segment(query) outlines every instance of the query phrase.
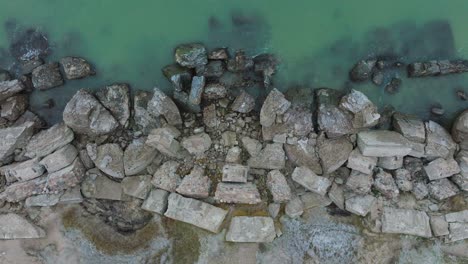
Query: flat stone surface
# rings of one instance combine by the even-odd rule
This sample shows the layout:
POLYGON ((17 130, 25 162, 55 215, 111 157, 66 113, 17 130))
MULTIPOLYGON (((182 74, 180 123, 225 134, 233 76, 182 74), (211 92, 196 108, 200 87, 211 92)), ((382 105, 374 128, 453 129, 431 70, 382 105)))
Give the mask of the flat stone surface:
POLYGON ((59 123, 49 128, 50 129, 43 130, 33 136, 26 147, 26 151, 25 156, 30 158, 41 157, 47 156, 56 150, 70 143, 74 138, 74 134, 72 130, 63 123, 59 123))
POLYGON ((263 104, 260 113, 260 122, 262 126, 268 127, 274 124, 277 115, 280 115, 285 113, 287 109, 292 105, 284 96, 280 91, 274 88, 268 95, 263 104))
POLYGON ((382 157, 397 156, 404 156, 410 153, 411 149, 408 140, 398 133, 393 131, 379 130, 372 131, 367 131, 359 132, 357 138, 357 144, 361 152, 365 156, 382 157))
POLYGON ((437 123, 432 121, 427 121, 429 122, 425 122, 426 132, 426 140, 425 155, 430 158, 435 158, 439 157, 446 158, 451 157, 455 151, 456 147, 456 144, 447 130, 437 123))
POLYGON ((394 129, 408 139, 415 142, 424 143, 426 138, 424 122, 415 116, 407 115, 399 113, 395 113, 392 117, 393 117, 393 125, 394 129))
POLYGON ((373 170, 377 163, 377 158, 375 157, 367 157, 362 155, 359 149, 355 148, 350 154, 348 159, 347 166, 348 168, 359 171, 366 174, 369 174, 373 172, 373 170))
POLYGON ((167 161, 160 166, 157 170, 153 176, 152 183, 155 187, 171 192, 175 192, 177 187, 180 183, 181 179, 177 172, 180 165, 177 161, 167 161))
POLYGON ((449 223, 449 227, 450 233, 448 239, 449 242, 453 242, 463 240, 468 239, 468 223, 449 223))
POLYGON ((460 169, 458 163, 453 159, 447 159, 439 158, 435 160, 424 166, 424 169, 430 181, 431 180, 435 180, 449 177, 460 172, 460 169))
POLYGON ((45 207, 52 206, 56 205, 59 201, 62 194, 60 193, 58 194, 44 194, 28 197, 25 201, 25 206, 28 207, 45 207))
POLYGON ((152 115, 156 117, 163 116, 167 121, 171 125, 178 125, 182 124, 182 121, 179 110, 175 103, 174 103, 172 99, 159 89, 155 87, 153 93, 154 91, 153 97, 148 103, 147 109, 152 115))
POLYGON ((0 226, 0 239, 4 240, 7 239, 23 239, 40 238, 45 237, 46 233, 43 229, 30 223, 29 221, 19 215, 12 213, 8 213, 6 214, 0 214, 0 223, 2 223, 0 226))
POLYGON ((346 182, 346 187, 356 193, 361 194, 366 194, 370 192, 372 185, 374 181, 373 180, 372 174, 365 174, 358 171, 352 170, 346 182))
POLYGON ((338 138, 345 135, 354 133, 355 131, 352 122, 353 117, 352 114, 337 107, 333 105, 320 105, 317 114, 317 120, 320 130, 325 132, 328 138, 338 138))
POLYGON ((124 193, 130 196, 135 197, 141 199, 145 199, 147 196, 152 187, 151 181, 152 177, 153 176, 147 175, 142 175, 140 176, 136 176, 126 177, 122 180, 121 185, 123 192, 124 193))
POLYGON ((24 84, 21 81, 17 80, 12 80, 8 81, 4 81, 0 82, 0 101, 2 101, 24 90, 25 88, 24 84))
POLYGON ((324 174, 329 174, 335 171, 343 165, 347 161, 350 154, 353 149, 353 145, 352 145, 347 138, 343 137, 335 139, 326 139, 320 136, 317 140, 317 150, 320 160, 324 174))
POLYGON ((429 218, 425 212, 421 211, 405 209, 400 209, 388 207, 384 207, 382 217, 382 233, 392 233, 412 235, 424 237, 428 238, 432 236, 429 218))
POLYGON ((93 136, 105 135, 114 131, 119 126, 118 122, 104 106, 92 95, 87 91, 82 89, 78 91, 66 105, 63 114, 63 120, 67 126, 69 126, 75 132, 79 134, 85 134, 93 136))
POLYGON ((285 162, 286 158, 285 153, 283 149, 283 144, 275 143, 271 143, 273 144, 268 144, 255 156, 250 157, 248 161, 248 165, 253 168, 270 169, 283 169, 285 166, 285 162))
POLYGON ((225 164, 223 167, 222 173, 223 173, 222 177, 222 181, 225 182, 231 182, 246 183, 248 178, 249 172, 249 168, 250 167, 239 164, 225 164))
POLYGON ((262 149, 262 145, 259 140, 250 138, 251 137, 242 137, 241 140, 242 144, 244 148, 249 154, 251 156, 255 156, 259 154, 262 149))
POLYGON ((302 186, 311 191, 317 193, 321 195, 326 195, 327 191, 331 184, 330 180, 324 177, 318 176, 312 171, 306 167, 296 167, 292 174, 292 179, 302 186))
POLYGON ((40 162, 46 169, 49 173, 57 171, 61 169, 70 165, 75 159, 78 155, 78 151, 77 150, 72 144, 69 144, 57 150, 53 153, 43 158, 40 162))
POLYGON ((445 219, 449 222, 468 222, 468 210, 463 210, 463 211, 447 213, 445 216, 445 219))
POLYGON ((366 216, 371 210, 372 207, 376 201, 375 197, 371 195, 356 195, 345 200, 345 210, 346 210, 354 214, 362 216, 366 216))
POLYGON ((279 203, 285 202, 290 200, 291 198, 291 190, 288 184, 284 175, 278 170, 273 170, 268 173, 267 178, 267 186, 271 193, 273 197, 274 202, 279 203))
POLYGON ((285 208, 285 214, 291 218, 296 218, 301 216, 304 212, 304 205, 300 197, 295 197, 286 203, 285 208))
POLYGON ((125 155, 122 150, 118 144, 112 143, 97 146, 95 151, 92 146, 88 144, 87 148, 88 154, 93 161, 97 168, 110 176, 117 178, 121 178, 125 177, 123 156, 125 155))
POLYGON ((184 177, 179 185, 176 190, 179 193, 185 196, 196 198, 206 198, 209 196, 209 192, 211 187, 211 181, 208 176, 206 176, 202 167, 196 166, 192 170, 189 174, 184 177))
POLYGON ((226 241, 233 242, 246 242, 259 243, 272 242, 276 236, 276 234, 273 219, 269 217, 258 217, 238 216, 232 218, 230 226, 226 235, 226 241))
POLYGON ((76 186, 66 190, 60 198, 59 203, 60 204, 71 204, 80 203, 83 201, 83 197, 81 193, 81 189, 80 186, 76 186))
POLYGON ((87 198, 103 199, 110 200, 122 200, 123 189, 121 183, 112 180, 102 174, 98 169, 92 169, 86 172, 86 176, 84 180, 81 184, 81 191, 83 195, 87 198))
POLYGON ((181 134, 176 128, 170 127, 165 127, 152 130, 148 136, 146 144, 155 148, 162 153, 167 156, 177 158, 181 157, 181 144, 175 139, 181 134))
POLYGON ((196 134, 183 139, 181 144, 190 154, 197 155, 201 155, 211 147, 212 142, 210 136, 206 133, 199 133, 201 134, 196 134))
POLYGON ((215 193, 215 200, 221 203, 251 204, 257 204, 261 202, 260 195, 256 185, 252 183, 218 183, 215 193))
POLYGON ((143 173, 147 167, 151 164, 158 154, 158 151, 153 147, 145 144, 147 138, 142 138, 134 139, 127 147, 124 152, 123 160, 124 166, 125 175, 129 176, 136 175, 143 173))
POLYGON ((430 216, 430 223, 432 231, 432 232, 434 235, 435 236, 441 236, 448 235, 449 233, 448 224, 443 215, 434 215, 430 216))
POLYGON ((168 202, 168 198, 170 193, 164 190, 160 189, 152 189, 146 199, 143 203, 142 205, 142 209, 149 211, 155 212, 161 215, 163 215, 165 212, 167 208, 168 202))
POLYGON ((395 170, 403 167, 403 156, 393 156, 391 157, 384 157, 378 158, 377 166, 384 169, 391 170, 395 170))
POLYGON ((128 124, 130 116, 130 85, 123 83, 116 83, 105 87, 101 89, 96 92, 96 96, 101 103, 112 115, 119 123, 122 127, 126 127, 128 124))
POLYGON ((455 184, 454 184, 449 180, 445 178, 444 179, 440 179, 435 181, 430 182, 427 186, 430 196, 439 201, 441 201, 456 195, 459 193, 459 190, 455 184))
POLYGON ((255 98, 243 90, 236 98, 232 104, 231 109, 236 112, 243 113, 248 113, 254 109, 255 105, 255 98))
POLYGON ((339 208, 343 210, 345 209, 345 200, 343 187, 335 183, 333 183, 329 191, 328 196, 331 201, 339 208))
POLYGON ((212 232, 217 233, 227 214, 227 211, 204 202, 200 201, 190 198, 186 198, 180 195, 175 193, 170 193, 168 200, 168 206, 167 210, 164 215, 169 218, 177 220, 194 225, 212 232))
POLYGON ((29 160, 22 162, 14 163, 6 166, 0 167, 0 173, 5 176, 7 183, 11 183, 17 181, 25 181, 33 179, 38 177, 44 174, 46 170, 44 166, 39 163, 39 158, 29 160))
POLYGON ((34 125, 32 122, 27 122, 22 126, 5 128, 0 130, 0 138, 3 140, 0 140, 0 162, 2 162, 6 159, 13 154, 16 148, 21 148, 25 147, 31 137, 33 133, 34 125))
POLYGON ((299 140, 296 145, 286 144, 285 143, 284 147, 286 154, 289 160, 297 166, 303 166, 307 167, 313 171, 317 174, 322 174, 322 168, 319 157, 316 151, 315 140, 307 139, 305 140, 299 140))

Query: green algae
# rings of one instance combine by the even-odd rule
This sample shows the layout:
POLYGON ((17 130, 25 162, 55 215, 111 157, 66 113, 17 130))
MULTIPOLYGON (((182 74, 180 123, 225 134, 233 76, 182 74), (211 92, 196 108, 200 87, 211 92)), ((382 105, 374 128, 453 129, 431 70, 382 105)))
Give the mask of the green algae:
POLYGON ((204 232, 189 224, 167 218, 163 218, 163 224, 169 237, 172 241, 172 254, 174 263, 189 264, 196 263, 199 257, 200 251, 200 244, 198 232, 204 232))

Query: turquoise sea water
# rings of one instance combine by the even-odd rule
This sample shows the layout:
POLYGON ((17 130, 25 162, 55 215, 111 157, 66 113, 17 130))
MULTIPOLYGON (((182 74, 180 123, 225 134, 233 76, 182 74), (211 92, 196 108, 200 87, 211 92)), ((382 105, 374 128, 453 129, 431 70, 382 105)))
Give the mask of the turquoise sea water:
MULTIPOLYGON (((365 92, 372 100, 380 105, 392 104, 396 109, 429 118, 429 106, 437 102, 444 107, 448 119, 468 104, 456 98, 455 91, 463 88, 468 92, 468 74, 419 79, 406 79, 404 69, 391 74, 404 78, 399 94, 392 95, 386 94, 383 88, 370 84, 353 84, 348 82, 348 71, 358 59, 379 56, 388 56, 406 62, 424 59, 451 58, 468 58, 468 1, 460 0, 445 1, 417 0, 374 1, 366 0, 343 1, 337 0, 320 1, 302 0, 289 1, 269 0, 249 0, 227 1, 214 0, 196 1, 181 1, 141 0, 137 1, 95 0, 66 1, 60 0, 21 0, 9 1, 3 0, 0 10, 0 47, 7 51, 11 39, 21 31, 30 28, 46 33, 52 50, 47 60, 53 61, 67 55, 83 56, 91 61, 96 67, 98 75, 90 79, 68 82, 64 86, 44 92, 36 92, 32 99, 32 106, 51 122, 60 119, 60 110, 78 88, 95 88, 114 82, 128 82, 136 89, 150 89, 156 85, 168 91, 171 85, 163 78, 160 68, 173 61, 173 49, 177 44, 196 41, 205 43, 209 47, 227 46, 233 49, 244 48, 250 55, 267 52, 278 54, 282 62, 280 70, 275 79, 275 86, 283 90, 295 87, 311 89, 321 87, 344 89, 354 88, 365 92), (56 100, 56 107, 49 110, 40 106, 49 98, 56 100)), ((8 67, 10 62, 3 58, 1 67, 8 67)))

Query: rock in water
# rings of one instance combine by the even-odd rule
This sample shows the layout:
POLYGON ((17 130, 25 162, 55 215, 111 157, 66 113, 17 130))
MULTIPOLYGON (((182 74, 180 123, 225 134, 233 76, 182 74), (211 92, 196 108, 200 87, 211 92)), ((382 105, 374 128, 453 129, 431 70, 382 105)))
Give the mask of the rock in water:
POLYGON ((189 101, 191 104, 198 105, 201 103, 202 96, 204 89, 205 85, 205 81, 206 81, 204 76, 193 76, 192 81, 191 88, 189 96, 189 101))
POLYGON ((168 201, 168 206, 167 210, 164 215, 167 217, 187 223, 188 223, 215 233, 217 233, 227 214, 227 211, 204 202, 200 201, 190 198, 185 198, 181 195, 174 193, 170 193, 168 201))
POLYGON ((257 217, 237 216, 232 218, 230 226, 228 231, 226 235, 226 241, 233 242, 242 242, 263 243, 272 242, 276 236, 276 234, 273 219, 269 217, 257 217))
POLYGON ((109 110, 115 119, 119 122, 122 127, 126 127, 128 123, 130 116, 130 88, 128 84, 113 84, 101 89, 96 93, 96 96, 104 107, 109 110))
POLYGON ((84 78, 90 75, 94 75, 96 73, 91 69, 91 65, 84 59, 79 57, 65 57, 61 59, 60 60, 60 64, 62 65, 65 75, 66 78, 70 80, 73 79, 77 79, 84 78))
POLYGON ((177 91, 181 91, 186 90, 190 87, 192 76, 192 71, 177 64, 174 64, 166 66, 162 69, 162 71, 164 75, 172 84, 176 92, 177 91))
POLYGON ((444 75, 456 73, 468 72, 468 61, 464 60, 458 60, 452 61, 446 60, 434 61, 419 62, 408 64, 408 73, 409 77, 422 77, 444 75))
POLYGON ((376 63, 376 60, 361 60, 354 66, 350 73, 350 77, 352 81, 364 81, 369 79, 374 68, 376 63))
POLYGON ((97 168, 98 168, 105 173, 113 177, 121 179, 125 177, 124 168, 124 163, 123 158, 124 154, 122 150, 118 144, 110 143, 96 147, 90 144, 87 145, 88 154, 93 161, 97 168))
POLYGON ((183 44, 176 47, 175 52, 175 59, 177 63, 184 67, 193 68, 199 66, 206 65, 208 62, 207 56, 207 52, 205 48, 202 44, 196 43, 192 43, 188 44, 183 44))
POLYGON ((452 135, 454 140, 458 143, 459 143, 461 148, 464 149, 468 149, 468 110, 465 110, 456 118, 453 124, 452 129, 452 135))
POLYGON ((26 147, 26 151, 25 156, 30 158, 41 157, 47 156, 56 150, 68 144, 73 141, 74 137, 74 133, 68 126, 63 123, 60 123, 53 126, 46 130, 43 130, 33 136, 26 147))
POLYGON ((35 88, 40 90, 44 90, 59 86, 63 84, 63 79, 59 67, 58 63, 50 63, 48 64, 44 64, 34 69, 32 73, 32 83, 35 88))
POLYGON ((147 109, 149 113, 156 117, 163 116, 167 121, 171 125, 178 125, 182 124, 182 121, 179 110, 176 105, 172 100, 172 99, 165 94, 160 90, 158 88, 154 88, 154 94, 152 99, 148 103, 147 109))
POLYGON ((92 136, 97 136, 107 134, 113 132, 119 125, 115 118, 110 114, 108 110, 103 107, 97 99, 86 91, 82 89, 77 92, 67 104, 63 113, 63 119, 66 125, 73 129, 76 133, 85 134, 92 136))
POLYGON ((1 111, 0 112, 0 117, 4 118, 10 121, 14 121, 16 120, 27 110, 28 104, 29 99, 27 95, 16 95, 6 99, 5 101, 0 104, 1 111))
POLYGON ((32 224, 24 218, 16 214, 12 213, 5 214, 0 214, 0 221, 2 224, 0 227, 0 239, 6 240, 7 239, 23 239, 40 238, 45 237, 46 234, 44 230, 32 224))
POLYGON ((429 218, 425 212, 421 211, 412 210, 406 209, 400 209, 388 207, 384 207, 382 218, 382 233, 392 233, 412 235, 424 237, 428 238, 432 236, 430 227, 429 218))
POLYGON ((238 95, 232 104, 231 107, 232 110, 241 113, 248 113, 254 109, 255 105, 255 100, 253 96, 252 96, 243 90, 240 95, 238 95))
POLYGON ((4 81, 0 82, 0 101, 2 101, 24 90, 25 88, 24 84, 21 81, 17 80, 13 80, 9 81, 4 81))

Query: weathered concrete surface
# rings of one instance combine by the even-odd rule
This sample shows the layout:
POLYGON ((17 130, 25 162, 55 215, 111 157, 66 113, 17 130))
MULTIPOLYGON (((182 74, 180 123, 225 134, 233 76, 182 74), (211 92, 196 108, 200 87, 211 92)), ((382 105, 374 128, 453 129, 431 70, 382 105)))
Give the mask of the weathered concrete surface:
POLYGON ((291 177, 295 181, 307 189, 313 192, 317 193, 321 195, 325 195, 327 191, 331 184, 330 180, 324 177, 318 176, 312 171, 306 167, 296 167, 293 172, 291 177))
POLYGON ((53 126, 46 130, 43 130, 33 136, 29 141, 26 147, 26 151, 25 156, 32 158, 39 157, 43 157, 68 144, 74 139, 74 134, 72 130, 63 123, 60 123, 53 126))
POLYGON ((256 185, 252 183, 218 183, 215 193, 215 200, 221 203, 228 203, 251 204, 256 204, 261 202, 260 194, 258 190, 256 185))
POLYGON ((376 201, 375 197, 371 195, 356 195, 354 196, 349 198, 345 200, 345 209, 350 212, 354 214, 362 216, 366 216, 371 210, 372 207, 376 201))
POLYGON ((425 212, 421 211, 405 209, 400 209, 388 207, 384 207, 382 217, 382 233, 392 233, 412 235, 424 237, 428 238, 432 236, 429 218, 425 212))
POLYGON ((347 164, 347 167, 351 169, 359 171, 363 173, 368 174, 372 173, 373 170, 377 163, 377 158, 375 157, 367 157, 362 155, 359 149, 356 148, 350 153, 347 164))
POLYGON ((226 241, 233 242, 250 242, 259 243, 272 242, 276 236, 276 234, 273 219, 269 217, 256 217, 238 216, 232 218, 230 226, 228 231, 226 235, 226 241))
POLYGON ((447 213, 445 216, 446 221, 451 222, 468 222, 468 210, 464 210, 462 211, 447 213))
POLYGON ((65 167, 70 165, 75 159, 78 155, 78 151, 77 150, 72 144, 68 144, 49 155, 43 158, 40 162, 46 169, 49 173, 57 171, 65 167))
POLYGON ((204 202, 200 201, 190 198, 185 198, 181 195, 174 193, 170 193, 168 200, 168 206, 167 210, 164 215, 167 217, 184 222, 188 223, 207 230, 212 232, 217 233, 227 214, 227 211, 204 202))
POLYGON ((359 148, 364 156, 384 157, 397 156, 404 156, 410 153, 411 148, 407 139, 400 134, 396 132, 383 130, 376 130, 372 131, 367 131, 359 132, 357 138, 357 143, 359 148))
POLYGON ((16 214, 12 213, 5 214, 0 214, 0 223, 2 223, 0 226, 0 239, 23 239, 40 238, 45 237, 46 234, 44 230, 41 228, 32 224, 24 218, 16 214))
POLYGON ((372 174, 368 174, 362 173, 358 171, 352 170, 346 182, 346 187, 356 193, 361 194, 366 194, 370 192, 373 183, 373 179, 372 174))
POLYGON ((222 177, 222 181, 225 182, 231 182, 246 183, 248 178, 249 172, 249 168, 250 167, 239 164, 227 164, 223 166, 222 174, 223 173, 222 177))

